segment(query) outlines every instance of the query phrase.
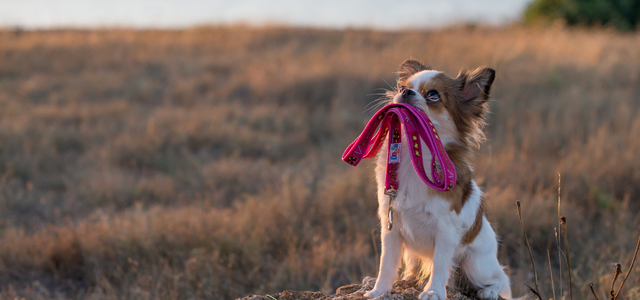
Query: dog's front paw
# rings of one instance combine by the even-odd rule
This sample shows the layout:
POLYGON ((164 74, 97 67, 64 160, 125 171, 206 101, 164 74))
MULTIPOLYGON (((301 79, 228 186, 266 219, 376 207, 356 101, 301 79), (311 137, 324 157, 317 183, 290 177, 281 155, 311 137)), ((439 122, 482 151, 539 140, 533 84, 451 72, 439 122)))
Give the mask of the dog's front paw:
POLYGON ((435 289, 429 289, 426 291, 422 292, 419 296, 421 300, 446 300, 446 292, 444 289, 440 291, 435 289))
POLYGON ((498 299, 498 296, 500 291, 499 287, 495 286, 490 286, 485 288, 478 291, 477 295, 479 299, 488 300, 494 300, 498 299))
POLYGON ((364 297, 372 299, 380 296, 384 294, 389 291, 384 291, 373 289, 374 290, 369 291, 364 294, 364 297))

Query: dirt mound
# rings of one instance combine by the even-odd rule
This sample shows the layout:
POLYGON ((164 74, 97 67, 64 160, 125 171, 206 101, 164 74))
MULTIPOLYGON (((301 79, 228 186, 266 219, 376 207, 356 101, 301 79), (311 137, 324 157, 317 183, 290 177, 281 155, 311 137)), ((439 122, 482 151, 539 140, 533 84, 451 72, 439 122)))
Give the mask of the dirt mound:
MULTIPOLYGON (((339 287, 334 295, 326 295, 319 292, 299 291, 284 291, 277 294, 264 296, 260 295, 252 295, 238 299, 241 300, 331 300, 366 300, 370 299, 363 296, 365 292, 371 290, 375 283, 375 278, 364 277, 362 284, 355 284, 339 287)), ((420 300, 419 296, 421 291, 416 281, 397 280, 394 284, 391 292, 375 298, 375 300, 420 300)), ((474 300, 479 299, 470 294, 465 296, 460 292, 448 289, 447 299, 454 300, 474 300)))

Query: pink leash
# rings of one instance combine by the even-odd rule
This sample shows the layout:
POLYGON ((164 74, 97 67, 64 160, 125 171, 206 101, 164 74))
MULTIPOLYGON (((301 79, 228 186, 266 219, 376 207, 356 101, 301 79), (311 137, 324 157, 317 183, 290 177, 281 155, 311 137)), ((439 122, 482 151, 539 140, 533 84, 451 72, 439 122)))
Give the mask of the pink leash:
POLYGON ((355 167, 363 158, 374 158, 380 149, 385 138, 389 132, 387 163, 387 169, 385 179, 385 194, 389 196, 389 218, 388 229, 391 230, 393 223, 391 202, 396 198, 399 182, 396 174, 400 162, 401 140, 401 124, 405 129, 406 135, 410 139, 408 143, 410 149, 404 150, 410 152, 414 168, 423 181, 432 188, 441 191, 448 191, 454 187, 457 178, 455 168, 448 156, 441 142, 434 126, 426 114, 420 110, 410 105, 401 103, 387 105, 378 111, 367 124, 363 131, 347 148, 341 159, 355 167), (431 165, 431 176, 434 180, 430 180, 426 173, 421 156, 421 141, 424 141, 432 154, 431 165), (436 166, 436 159, 442 169, 442 174, 438 174, 436 166))

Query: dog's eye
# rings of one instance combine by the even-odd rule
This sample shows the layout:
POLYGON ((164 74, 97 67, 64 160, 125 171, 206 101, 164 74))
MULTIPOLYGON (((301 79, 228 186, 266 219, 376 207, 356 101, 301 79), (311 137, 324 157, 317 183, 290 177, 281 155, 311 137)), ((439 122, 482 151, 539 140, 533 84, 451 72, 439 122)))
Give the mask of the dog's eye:
POLYGON ((430 90, 424 94, 424 98, 429 101, 432 102, 436 102, 440 101, 440 96, 437 90, 430 90))

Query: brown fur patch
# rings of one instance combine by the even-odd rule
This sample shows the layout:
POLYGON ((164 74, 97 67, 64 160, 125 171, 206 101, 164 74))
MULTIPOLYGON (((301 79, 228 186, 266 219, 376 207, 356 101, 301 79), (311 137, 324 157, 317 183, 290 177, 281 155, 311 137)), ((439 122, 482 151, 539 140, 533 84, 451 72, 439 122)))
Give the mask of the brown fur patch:
POLYGON ((482 228, 483 219, 484 213, 484 199, 481 199, 481 203, 476 214, 476 217, 473 224, 472 225, 462 238, 460 242, 464 245, 467 245, 473 242, 479 233, 482 228))
POLYGON ((472 181, 470 180, 469 180, 460 188, 462 188, 462 192, 460 210, 468 200, 471 194, 473 187, 472 181))
POLYGON ((399 79, 398 80, 398 87, 401 86, 406 85, 406 79, 418 72, 425 70, 429 70, 431 68, 427 66, 416 60, 409 59, 404 61, 401 65, 398 72, 399 79))
POLYGON ((455 79, 456 95, 454 96, 457 100, 455 107, 447 106, 450 111, 456 125, 465 138, 466 142, 471 144, 483 140, 484 136, 481 130, 485 123, 484 120, 485 115, 488 110, 488 106, 487 101, 489 98, 491 86, 495 78, 495 70, 488 68, 478 68, 472 71, 462 70, 455 79))
POLYGON ((450 209, 459 214, 471 195, 473 186, 472 183, 472 173, 468 163, 469 157, 472 153, 460 145, 455 146, 448 146, 446 149, 448 155, 455 167, 457 178, 456 183, 453 189, 449 191, 438 191, 434 189, 429 189, 430 195, 436 195, 448 201, 451 205, 450 209))

